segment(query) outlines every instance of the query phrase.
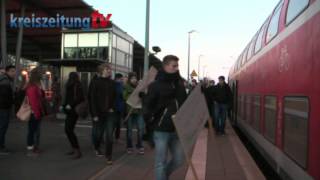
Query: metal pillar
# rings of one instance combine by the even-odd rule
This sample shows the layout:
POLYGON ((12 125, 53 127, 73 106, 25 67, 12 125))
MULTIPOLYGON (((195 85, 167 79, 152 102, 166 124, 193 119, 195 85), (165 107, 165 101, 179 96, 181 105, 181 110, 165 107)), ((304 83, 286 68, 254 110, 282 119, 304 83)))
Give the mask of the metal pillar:
MULTIPOLYGON (((16 48, 16 58, 15 62, 16 70, 16 74, 14 82, 14 87, 16 87, 17 81, 17 79, 19 75, 21 70, 20 65, 21 53, 23 37, 23 27, 21 23, 19 26, 17 41, 16 48)), ((21 7, 21 11, 20 13, 21 17, 24 17, 25 15, 25 5, 22 1, 21 7)))
POLYGON ((150 13, 150 0, 146 0, 146 21, 145 38, 145 43, 144 60, 144 75, 146 75, 149 69, 149 29, 150 13))
POLYGON ((191 30, 188 34, 188 60, 187 75, 187 81, 189 84, 190 78, 190 36, 191 32, 190 34, 191 30))
POLYGON ((5 8, 6 10, 5 4, 6 6, 6 0, 1 0, 1 65, 6 66, 7 64, 8 59, 7 54, 7 45, 6 28, 6 13, 5 8))

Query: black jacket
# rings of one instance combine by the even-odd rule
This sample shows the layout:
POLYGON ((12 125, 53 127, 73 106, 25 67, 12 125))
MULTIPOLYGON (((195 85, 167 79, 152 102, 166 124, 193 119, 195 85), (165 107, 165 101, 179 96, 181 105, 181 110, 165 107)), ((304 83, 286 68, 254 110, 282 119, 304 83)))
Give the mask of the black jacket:
POLYGON ((115 81, 109 78, 98 77, 93 79, 92 80, 89 87, 88 102, 89 100, 89 107, 91 114, 93 117, 100 116, 107 113, 112 109, 115 111, 116 97, 116 86, 115 81))
POLYGON ((11 108, 14 102, 14 94, 12 84, 12 80, 5 74, 1 75, 0 76, 0 109, 7 109, 11 108))
POLYGON ((217 84, 213 89, 214 97, 213 97, 215 102, 222 104, 226 104, 230 105, 232 102, 232 93, 231 89, 228 84, 225 83, 224 85, 217 84))
POLYGON ((155 81, 149 85, 147 94, 144 98, 144 105, 143 109, 146 117, 153 117, 152 123, 154 130, 158 131, 173 132, 176 130, 175 129, 171 116, 175 114, 185 101, 187 97, 186 91, 182 80, 179 74, 179 72, 174 74, 169 74, 162 71, 159 71, 155 81))
POLYGON ((65 102, 63 104, 64 106, 69 105, 74 109, 76 106, 85 100, 84 96, 83 89, 80 82, 70 85, 67 84, 66 87, 65 102))

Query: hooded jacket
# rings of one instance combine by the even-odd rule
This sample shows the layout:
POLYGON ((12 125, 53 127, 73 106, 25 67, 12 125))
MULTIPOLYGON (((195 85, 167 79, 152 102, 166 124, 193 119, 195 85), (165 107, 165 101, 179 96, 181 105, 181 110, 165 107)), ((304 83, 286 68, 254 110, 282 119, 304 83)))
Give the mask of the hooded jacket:
POLYGON ((148 88, 148 92, 144 98, 144 110, 145 116, 153 118, 152 125, 156 131, 175 132, 175 128, 172 119, 172 115, 174 115, 183 104, 187 97, 186 91, 184 85, 182 78, 180 76, 179 72, 172 74, 167 73, 163 71, 159 71, 154 82, 150 84, 148 88))
POLYGON ((12 80, 5 74, 1 75, 0 76, 0 109, 9 109, 13 105, 14 99, 14 94, 12 84, 12 80))

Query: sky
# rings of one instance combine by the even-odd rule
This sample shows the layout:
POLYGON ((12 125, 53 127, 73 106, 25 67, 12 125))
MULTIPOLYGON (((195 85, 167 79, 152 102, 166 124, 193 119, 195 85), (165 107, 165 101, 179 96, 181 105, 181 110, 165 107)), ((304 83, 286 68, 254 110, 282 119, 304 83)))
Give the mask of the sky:
MULTIPOLYGON (((180 60, 180 72, 183 77, 187 77, 188 47, 188 32, 194 30, 198 31, 190 36, 191 43, 190 72, 194 70, 198 73, 198 64, 199 56, 202 55, 200 59, 200 78, 204 76, 216 80, 220 74, 227 76, 230 68, 236 60, 239 55, 272 12, 279 0, 157 0, 159 1, 150 0, 150 50, 152 46, 159 46, 162 51, 156 56, 162 59, 165 55, 172 54, 177 55, 180 60)), ((146 0, 84 0, 90 5, 103 14, 112 13, 111 20, 118 26, 125 31, 144 46, 145 40, 145 26, 146 0)))

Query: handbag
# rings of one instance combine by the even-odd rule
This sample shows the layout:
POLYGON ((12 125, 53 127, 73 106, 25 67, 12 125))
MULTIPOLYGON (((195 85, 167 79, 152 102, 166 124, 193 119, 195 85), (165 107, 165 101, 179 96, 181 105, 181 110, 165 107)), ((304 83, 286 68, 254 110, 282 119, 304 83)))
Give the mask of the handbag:
POLYGON ((24 121, 29 121, 32 113, 31 105, 30 107, 29 101, 27 96, 25 96, 25 97, 22 104, 19 109, 16 115, 19 120, 24 121))

